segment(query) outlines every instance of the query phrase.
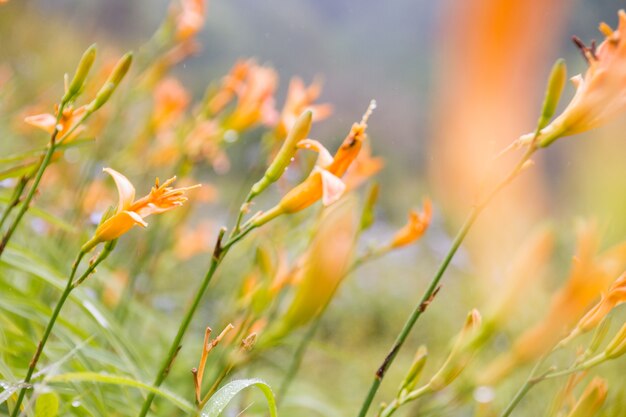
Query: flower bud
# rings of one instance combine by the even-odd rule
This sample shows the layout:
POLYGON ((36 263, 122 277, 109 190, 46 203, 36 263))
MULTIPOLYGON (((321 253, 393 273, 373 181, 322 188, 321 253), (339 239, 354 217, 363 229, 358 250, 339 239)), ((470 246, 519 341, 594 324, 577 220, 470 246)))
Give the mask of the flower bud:
MULTIPOLYGON (((547 125, 554 114, 565 85, 567 75, 567 71, 565 61, 562 59, 558 59, 552 67, 545 93, 542 109, 537 128, 539 130, 543 129, 547 125)), ((546 144, 541 146, 548 146, 546 144)))
POLYGON ((87 76, 96 58, 96 44, 92 44, 83 54, 77 68, 73 78, 63 98, 63 102, 68 102, 77 96, 81 91, 87 76))
POLYGON ((279 179, 291 162, 298 148, 297 145, 300 141, 306 138, 310 130, 312 122, 312 112, 309 110, 301 114, 288 134, 279 151, 266 171, 262 179, 253 185, 250 194, 255 196, 259 194, 271 184, 279 179))
POLYGON ((605 350, 605 354, 608 359, 614 359, 626 353, 626 323, 620 329, 612 340, 607 346, 605 350))
POLYGON ((375 206, 378 199, 379 191, 380 188, 378 183, 374 183, 370 188, 366 199, 361 217, 360 228, 361 230, 365 230, 369 229, 374 222, 375 217, 374 212, 375 206))
POLYGON ((427 359, 428 352, 426 347, 422 345, 418 349, 416 353, 410 368, 401 384, 400 389, 401 392, 406 390, 407 392, 413 390, 417 383, 424 367, 427 359))
POLYGON ((107 80, 98 92, 95 99, 88 105, 88 112, 93 112, 97 110, 106 103, 128 71, 132 62, 133 55, 130 51, 122 57, 118 62, 107 80))
POLYGON ((471 342, 477 332, 480 331, 482 319, 480 313, 474 308, 468 315, 463 328, 460 333, 448 357, 442 366, 429 382, 428 385, 433 391, 438 391, 444 388, 454 381, 465 368, 471 359, 474 353, 470 342, 471 342))

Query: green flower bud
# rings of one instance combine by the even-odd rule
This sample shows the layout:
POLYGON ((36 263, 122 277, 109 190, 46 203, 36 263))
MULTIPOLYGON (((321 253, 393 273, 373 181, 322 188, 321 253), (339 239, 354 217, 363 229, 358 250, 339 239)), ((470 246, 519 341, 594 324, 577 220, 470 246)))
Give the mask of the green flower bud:
POLYGON ((98 92, 95 99, 87 106, 88 113, 94 112, 107 102, 117 87, 128 71, 132 62, 133 55, 130 51, 120 59, 104 84, 98 92))
POLYGON ((307 136, 310 130, 312 122, 312 112, 309 110, 301 114, 288 134, 279 151, 270 165, 267 169, 262 179, 253 185, 251 192, 251 196, 256 196, 266 189, 269 185, 276 181, 281 177, 285 170, 291 162, 297 150, 297 144, 307 136))
POLYGON ((96 44, 92 44, 83 54, 77 68, 73 78, 63 98, 63 102, 68 102, 80 94, 88 74, 96 58, 96 44))

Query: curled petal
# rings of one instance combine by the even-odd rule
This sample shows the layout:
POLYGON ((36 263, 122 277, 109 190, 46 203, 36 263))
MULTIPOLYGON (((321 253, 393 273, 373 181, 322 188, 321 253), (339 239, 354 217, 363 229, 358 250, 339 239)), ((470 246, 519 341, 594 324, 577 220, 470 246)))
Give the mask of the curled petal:
POLYGON ((311 139, 304 139, 297 143, 298 148, 303 149, 307 149, 312 150, 318 153, 318 159, 316 165, 324 168, 328 166, 333 162, 333 158, 329 151, 322 145, 319 141, 311 139))
POLYGON ((135 197, 135 189, 131 182, 124 176, 118 172, 110 168, 104 168, 103 171, 107 172, 115 181, 118 192, 119 198, 118 209, 118 213, 122 212, 131 206, 135 197))

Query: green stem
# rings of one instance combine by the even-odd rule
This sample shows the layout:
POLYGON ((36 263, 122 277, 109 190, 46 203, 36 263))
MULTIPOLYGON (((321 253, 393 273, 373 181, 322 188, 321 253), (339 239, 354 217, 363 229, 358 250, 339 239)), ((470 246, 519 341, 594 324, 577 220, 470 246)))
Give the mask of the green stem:
POLYGON ((496 195, 520 173, 529 159, 536 150, 535 146, 531 145, 507 177, 495 186, 492 191, 483 198, 482 201, 474 206, 456 236, 448 252, 431 281, 419 302, 415 306, 382 363, 377 370, 373 381, 363 403, 359 412, 358 417, 365 417, 381 384, 387 370, 394 360, 409 334, 417 321, 426 309, 436 294, 439 287, 439 283, 453 258, 464 239, 474 223, 482 211, 496 195))
POLYGON ((0 258, 4 250, 22 218, 28 209, 46 169, 50 162, 56 148, 56 139, 59 132, 57 128, 59 121, 62 116, 66 104, 65 102, 61 102, 58 109, 57 118, 54 131, 51 136, 47 151, 44 156, 40 164, 34 177, 34 181, 20 208, 17 215, 11 224, 0 242, 0 258))
POLYGON ((26 175, 21 177, 18 183, 15 188, 10 201, 4 211, 1 219, 0 220, 0 231, 4 224, 10 213, 19 203, 23 192, 26 185, 30 179, 30 175, 26 175))
MULTIPOLYGON (((38 344, 35 352, 29 364, 26 376, 23 381, 25 385, 29 384, 46 343, 64 304, 74 287, 73 284, 73 279, 76 274, 77 268, 85 254, 82 250, 78 255, 73 265, 71 273, 69 277, 65 288, 59 300, 56 305, 45 329, 43 335, 38 344)), ((26 392, 26 386, 20 390, 14 409, 10 417, 17 417, 20 411, 20 407, 26 392)))
POLYGON ((547 356, 547 355, 539 359, 531 371, 528 377, 522 386, 518 391, 502 413, 499 417, 508 417, 529 391, 533 387, 544 379, 546 374, 542 376, 536 376, 536 373, 540 367, 544 362, 547 356))
MULTIPOLYGON (((205 292, 223 258, 228 251, 228 247, 222 247, 221 241, 225 233, 225 229, 222 229, 216 243, 210 266, 198 290, 196 291, 195 296, 180 325, 178 331, 162 364, 152 385, 154 388, 158 388, 167 377, 177 354, 181 347, 180 343, 186 332, 205 292)), ((151 391, 146 398, 139 413, 139 417, 145 417, 147 414, 156 394, 151 391)))

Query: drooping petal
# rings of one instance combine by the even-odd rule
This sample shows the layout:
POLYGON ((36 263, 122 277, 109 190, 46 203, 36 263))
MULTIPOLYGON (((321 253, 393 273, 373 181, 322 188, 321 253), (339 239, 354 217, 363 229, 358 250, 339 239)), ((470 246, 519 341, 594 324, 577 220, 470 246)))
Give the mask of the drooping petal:
POLYGON ((307 149, 312 150, 318 153, 318 158, 316 164, 317 165, 323 168, 325 168, 333 162, 333 158, 329 151, 318 141, 313 139, 305 139, 297 143, 297 147, 301 149, 307 149))
POLYGON ((322 182, 322 201, 325 206, 327 206, 337 201, 343 194, 346 188, 345 183, 339 178, 328 171, 323 169, 320 169, 321 178, 322 182))
POLYGON ((129 208, 132 204, 135 197, 135 189, 131 182, 124 176, 120 173, 110 168, 104 168, 103 171, 107 172, 115 181, 118 192, 119 197, 118 210, 117 208, 118 213, 129 208))

